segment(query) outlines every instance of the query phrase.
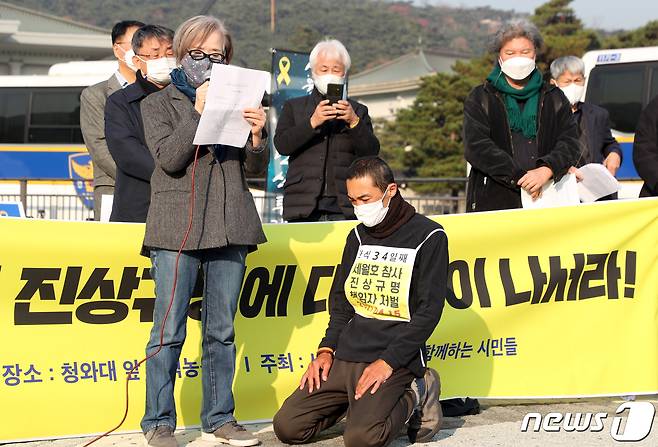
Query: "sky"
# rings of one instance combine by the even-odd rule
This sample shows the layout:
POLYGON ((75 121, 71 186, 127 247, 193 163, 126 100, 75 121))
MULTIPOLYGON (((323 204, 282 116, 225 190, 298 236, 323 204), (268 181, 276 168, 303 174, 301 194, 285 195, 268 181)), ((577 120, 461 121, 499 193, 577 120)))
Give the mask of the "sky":
MULTIPOLYGON (((586 26, 608 30, 627 29, 637 28, 652 20, 658 20, 658 0, 575 0, 570 4, 578 17, 583 21, 586 26)), ((418 4, 427 3, 469 7, 488 6, 497 9, 513 9, 520 12, 532 13, 536 7, 544 3, 544 0, 416 0, 418 4)))

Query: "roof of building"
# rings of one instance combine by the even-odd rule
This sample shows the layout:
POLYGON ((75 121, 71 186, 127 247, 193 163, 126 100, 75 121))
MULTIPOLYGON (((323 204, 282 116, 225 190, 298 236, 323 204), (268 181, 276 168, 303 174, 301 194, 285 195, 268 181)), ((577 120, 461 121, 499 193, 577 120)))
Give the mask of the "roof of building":
POLYGON ((420 49, 361 72, 350 77, 350 85, 358 85, 414 79, 440 72, 450 72, 453 64, 458 60, 462 60, 468 58, 468 56, 455 53, 443 52, 427 52, 420 49))
POLYGON ((7 54, 45 58, 52 56, 91 59, 100 59, 111 55, 111 45, 110 32, 102 28, 78 22, 33 10, 5 2, 0 1, 0 52, 7 54))
POLYGON ((24 32, 52 33, 75 34, 88 34, 105 35, 109 34, 109 30, 45 13, 20 6, 10 3, 0 1, 0 21, 20 21, 19 31, 24 32))

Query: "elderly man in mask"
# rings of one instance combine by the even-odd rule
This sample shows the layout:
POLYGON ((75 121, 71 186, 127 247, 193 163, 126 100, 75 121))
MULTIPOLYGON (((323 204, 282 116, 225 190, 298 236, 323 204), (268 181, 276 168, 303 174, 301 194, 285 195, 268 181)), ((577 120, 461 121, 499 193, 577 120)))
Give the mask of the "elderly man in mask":
POLYGON ((279 153, 290 156, 287 178, 284 188, 284 204, 283 217, 289 221, 329 221, 354 219, 354 213, 346 191, 346 171, 355 159, 366 156, 373 156, 379 153, 379 142, 374 134, 371 120, 365 106, 348 98, 345 91, 347 74, 351 64, 350 56, 343 44, 336 40, 323 40, 315 46, 310 55, 310 64, 315 87, 310 95, 292 99, 285 103, 276 128, 274 143, 279 153), (330 88, 344 89, 343 99, 332 97, 330 90, 330 88))
MULTIPOLYGON (((580 132, 580 152, 578 160, 572 170, 579 178, 581 175, 576 168, 592 163, 602 163, 614 177, 622 162, 622 151, 616 139, 612 136, 610 128, 609 113, 603 108, 591 103, 581 101, 585 88, 584 62, 576 56, 564 56, 553 61, 550 67, 552 84, 560 88, 569 101, 580 132)), ((604 198, 609 199, 616 198, 616 193, 604 198)))

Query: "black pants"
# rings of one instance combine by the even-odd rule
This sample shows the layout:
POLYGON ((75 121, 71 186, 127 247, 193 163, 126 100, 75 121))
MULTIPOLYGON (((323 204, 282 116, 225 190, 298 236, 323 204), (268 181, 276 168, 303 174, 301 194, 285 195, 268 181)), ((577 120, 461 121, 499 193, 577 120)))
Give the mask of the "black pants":
POLYGON ((305 218, 290 219, 288 222, 293 223, 321 222, 325 222, 342 221, 348 219, 341 213, 336 213, 324 211, 320 211, 316 209, 309 216, 305 218))
POLYGON ((358 400, 354 399, 356 386, 363 371, 370 364, 341 361, 336 359, 333 363, 327 381, 322 383, 319 389, 309 393, 307 388, 295 390, 274 417, 274 430, 280 441, 289 444, 299 444, 308 442, 323 430, 334 426, 346 413, 347 417, 343 443, 348 447, 382 447, 387 445, 397 437, 411 415, 414 405, 414 400, 410 385, 414 378, 413 374, 406 369, 399 369, 372 395, 369 391, 358 400))

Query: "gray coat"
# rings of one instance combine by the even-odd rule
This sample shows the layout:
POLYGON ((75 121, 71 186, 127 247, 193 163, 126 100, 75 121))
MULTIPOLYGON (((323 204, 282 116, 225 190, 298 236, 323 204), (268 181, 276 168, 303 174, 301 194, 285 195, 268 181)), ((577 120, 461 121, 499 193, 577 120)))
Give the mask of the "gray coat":
MULTIPOLYGON (((142 101, 141 108, 146 141, 155 162, 155 167, 151 180, 151 202, 147 217, 144 247, 178 250, 188 226, 191 191, 192 171, 195 149, 193 142, 200 117, 189 98, 172 85, 152 94, 142 101)), ((200 147, 195 176, 195 200, 191 231, 184 250, 216 248, 232 245, 254 246, 267 241, 252 196, 248 188, 245 171, 252 175, 258 175, 266 169, 269 158, 265 137, 261 146, 254 148, 249 140, 244 148, 221 146, 215 155, 207 146, 200 147)))
POLYGON ((116 174, 116 165, 108 149, 105 137, 104 110, 107 98, 116 91, 121 90, 121 85, 114 74, 109 79, 88 87, 82 91, 80 101, 80 122, 81 130, 85 144, 92 159, 94 180, 94 187, 105 186, 114 186, 116 174))

